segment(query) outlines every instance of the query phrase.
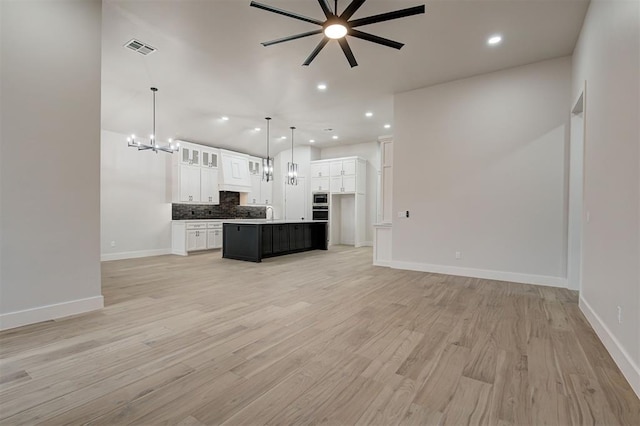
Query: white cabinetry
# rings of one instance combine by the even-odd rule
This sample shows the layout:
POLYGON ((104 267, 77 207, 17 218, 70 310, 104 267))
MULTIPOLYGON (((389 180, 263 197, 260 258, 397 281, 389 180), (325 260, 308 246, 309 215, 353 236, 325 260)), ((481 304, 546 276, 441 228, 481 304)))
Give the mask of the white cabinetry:
POLYGON ((172 222, 172 254, 187 255, 187 252, 211 249, 218 249, 222 247, 222 221, 198 221, 178 220, 172 222))
POLYGON ((190 251, 203 250, 207 248, 207 224, 204 222, 200 222, 196 223, 186 223, 186 251, 189 252, 190 251))
POLYGON ((330 163, 325 161, 313 161, 310 166, 310 173, 312 178, 321 178, 325 177, 325 178, 330 176, 330 163))
POLYGON ((181 164, 177 166, 178 170, 178 201, 183 202, 199 202, 201 195, 200 168, 198 167, 181 164))
POLYGON ((217 149, 202 148, 202 167, 209 168, 213 168, 218 169, 218 163, 219 153, 217 149))
POLYGON ((358 186, 359 181, 358 176, 366 174, 366 164, 363 159, 352 158, 347 159, 335 160, 330 162, 330 193, 354 193, 359 192, 364 193, 366 183, 366 179, 359 179, 363 182, 358 186))
POLYGON ((357 157, 338 158, 314 161, 310 164, 311 176, 311 183, 310 188, 312 193, 325 191, 330 193, 329 205, 329 212, 330 244, 343 244, 360 246, 372 243, 366 240, 366 222, 367 218, 366 205, 366 178, 367 164, 364 159, 357 157))
POLYGON ((207 249, 218 249, 222 248, 222 222, 208 222, 207 225, 207 249))
POLYGON ((249 157, 248 161, 249 165, 249 171, 251 183, 251 190, 246 193, 241 193, 241 205, 251 206, 260 205, 269 205, 272 203, 273 183, 272 181, 268 182, 264 181, 262 177, 263 167, 261 158, 255 157, 249 157))
POLYGON ((172 202, 219 204, 219 151, 214 148, 205 147, 181 141, 179 156, 172 157, 172 202))
POLYGON ((200 174, 201 194, 200 201, 210 204, 219 204, 219 196, 218 173, 218 168, 206 168, 204 167, 200 169, 200 174))
POLYGON ((180 142, 180 156, 179 154, 180 162, 183 164, 195 166, 200 166, 200 160, 201 148, 197 145, 186 142, 180 142))

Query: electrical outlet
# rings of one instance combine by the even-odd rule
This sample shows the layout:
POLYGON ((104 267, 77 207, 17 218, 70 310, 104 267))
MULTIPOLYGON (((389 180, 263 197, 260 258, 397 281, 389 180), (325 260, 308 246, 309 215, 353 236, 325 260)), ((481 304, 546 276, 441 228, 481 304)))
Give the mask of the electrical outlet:
POLYGON ((618 323, 621 324, 622 324, 622 308, 621 306, 617 306, 618 319, 618 323))
POLYGON ((459 260, 462 258, 462 252, 458 251, 456 251, 455 253, 455 257, 458 261, 459 260))
POLYGON ((111 241, 111 247, 116 247, 116 241, 112 240, 114 241, 111 241))
POLYGON ((409 211, 399 211, 398 213, 398 217, 401 218, 409 218, 409 211))

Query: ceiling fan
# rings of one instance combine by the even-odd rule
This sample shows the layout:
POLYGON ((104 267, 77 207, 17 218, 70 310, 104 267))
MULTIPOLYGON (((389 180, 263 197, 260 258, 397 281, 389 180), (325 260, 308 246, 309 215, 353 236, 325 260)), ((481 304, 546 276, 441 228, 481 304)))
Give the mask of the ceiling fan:
POLYGON ((335 0, 333 11, 330 6, 328 0, 317 0, 326 18, 325 22, 320 20, 252 1, 250 6, 318 25, 323 28, 261 43, 264 47, 318 34, 325 33, 321 41, 302 64, 308 66, 331 39, 337 40, 345 55, 351 67, 357 66, 358 64, 345 36, 349 35, 357 38, 397 49, 401 49, 405 44, 354 29, 357 27, 410 16, 425 13, 425 5, 422 5, 380 14, 358 19, 350 20, 354 13, 364 4, 366 0, 353 0, 339 16, 338 13, 337 0, 335 0))

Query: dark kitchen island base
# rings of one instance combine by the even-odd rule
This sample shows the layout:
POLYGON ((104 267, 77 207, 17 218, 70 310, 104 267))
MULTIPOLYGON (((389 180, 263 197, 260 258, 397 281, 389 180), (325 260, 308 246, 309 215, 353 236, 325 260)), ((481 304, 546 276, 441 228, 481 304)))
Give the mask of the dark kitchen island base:
POLYGON ((321 221, 284 222, 280 221, 267 222, 246 220, 227 223, 223 223, 223 243, 222 258, 259 262, 265 258, 318 249, 327 251, 327 222, 321 221))

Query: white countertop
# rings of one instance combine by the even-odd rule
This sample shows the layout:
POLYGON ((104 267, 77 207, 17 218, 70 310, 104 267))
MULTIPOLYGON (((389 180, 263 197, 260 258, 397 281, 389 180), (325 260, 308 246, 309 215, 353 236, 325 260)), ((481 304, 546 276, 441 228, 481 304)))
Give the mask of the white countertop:
POLYGON ((288 220, 280 219, 276 220, 268 219, 184 219, 182 220, 172 220, 172 222, 177 223, 184 223, 207 222, 234 223, 249 224, 274 224, 297 223, 326 223, 329 221, 323 220, 288 220))

